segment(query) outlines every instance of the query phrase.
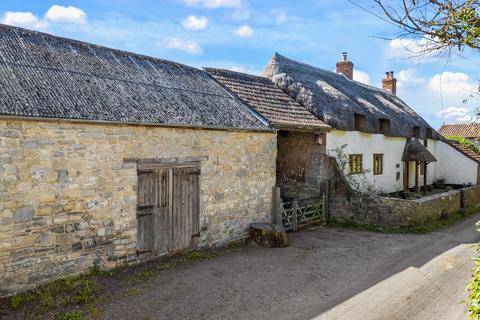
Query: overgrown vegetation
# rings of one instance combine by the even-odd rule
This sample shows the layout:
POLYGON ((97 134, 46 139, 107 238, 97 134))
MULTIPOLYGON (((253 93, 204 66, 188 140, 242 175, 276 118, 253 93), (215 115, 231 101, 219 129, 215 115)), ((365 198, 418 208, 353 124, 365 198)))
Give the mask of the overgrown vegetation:
MULTIPOLYGON (((473 258, 475 265, 471 281, 468 285, 467 288, 469 294, 465 302, 466 302, 470 320, 480 320, 480 256, 476 256, 478 257, 473 258)), ((477 222, 476 227, 477 231, 480 232, 480 223, 477 222)), ((480 251, 480 244, 477 244, 477 251, 480 251)))
POLYGON ((455 141, 459 143, 463 146, 475 152, 480 154, 480 148, 479 148, 473 143, 469 140, 463 137, 455 136, 447 136, 447 139, 455 141))
POLYGON ((442 218, 429 221, 423 224, 395 227, 383 227, 371 224, 358 224, 353 221, 337 221, 331 218, 327 225, 328 226, 335 227, 339 227, 362 231, 378 232, 392 234, 403 234, 407 233, 418 234, 423 234, 432 232, 443 228, 453 224, 461 220, 471 214, 478 212, 478 208, 468 208, 470 209, 460 210, 454 213, 442 215, 442 218))
POLYGON ((328 150, 329 156, 335 158, 337 163, 340 170, 344 175, 347 181, 352 188, 352 189, 368 194, 377 194, 379 191, 375 185, 367 178, 367 174, 370 170, 363 169, 361 173, 351 173, 349 167, 349 155, 345 151, 348 145, 349 144, 344 144, 336 148, 328 150))

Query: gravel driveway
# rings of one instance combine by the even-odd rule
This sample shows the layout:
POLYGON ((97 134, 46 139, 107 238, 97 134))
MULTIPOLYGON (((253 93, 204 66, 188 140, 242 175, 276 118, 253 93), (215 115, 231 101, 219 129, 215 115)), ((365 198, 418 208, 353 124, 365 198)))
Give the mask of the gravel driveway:
POLYGON ((35 311, 45 298, 25 303, 21 309, 10 310, 8 299, 0 302, 0 319, 63 319, 60 315, 77 310, 87 317, 110 319, 263 319, 380 320, 386 319, 405 320, 444 320, 465 319, 465 306, 457 302, 466 297, 465 288, 473 263, 467 258, 476 254, 471 244, 479 241, 479 235, 474 229, 474 223, 480 219, 480 214, 476 214, 451 227, 435 233, 421 235, 405 234, 385 234, 324 227, 317 227, 289 234, 290 246, 286 248, 267 249, 252 245, 240 248, 233 248, 211 253, 194 252, 188 255, 155 261, 110 273, 86 276, 98 289, 92 294, 94 309, 62 303, 68 296, 53 297, 58 306, 39 312, 35 311))
MULTIPOLYGON (((163 271, 140 286, 140 294, 116 297, 102 307, 105 319, 310 319, 343 302, 355 295, 379 283, 384 279, 410 267, 420 266, 460 243, 472 243, 478 240, 478 235, 474 232, 473 225, 480 218, 477 214, 441 232, 424 235, 398 234, 384 234, 320 227, 289 234, 290 244, 289 248, 267 249, 251 246, 210 260, 163 271)), ((465 281, 457 285, 463 289, 469 277, 468 271, 462 270, 465 281)), ((452 299, 452 304, 459 304, 452 299)))

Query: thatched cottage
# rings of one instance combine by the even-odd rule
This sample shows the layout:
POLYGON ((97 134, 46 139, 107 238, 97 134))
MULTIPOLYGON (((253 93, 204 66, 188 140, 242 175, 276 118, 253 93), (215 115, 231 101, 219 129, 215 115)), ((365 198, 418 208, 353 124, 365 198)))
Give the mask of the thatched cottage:
POLYGON ((367 190, 373 187, 376 192, 394 192, 414 187, 418 188, 430 184, 439 179, 444 179, 446 183, 462 185, 479 183, 479 161, 448 142, 411 108, 396 95, 396 80, 393 76, 393 72, 387 72, 383 84, 383 88, 377 88, 353 80, 353 63, 347 59, 347 55, 343 52, 342 59, 337 64, 337 73, 328 71, 275 54, 264 71, 264 76, 269 78, 293 98, 320 119, 334 129, 326 134, 326 152, 335 157, 355 188, 367 190))
POLYGON ((270 128, 267 121, 211 78, 206 72, 176 63, 8 26, 0 25, 0 295, 31 287, 46 280, 86 270, 94 265, 111 266, 141 259, 151 253, 167 253, 195 246, 215 246, 243 237, 250 222, 270 221, 272 188, 275 184, 276 132, 270 128))

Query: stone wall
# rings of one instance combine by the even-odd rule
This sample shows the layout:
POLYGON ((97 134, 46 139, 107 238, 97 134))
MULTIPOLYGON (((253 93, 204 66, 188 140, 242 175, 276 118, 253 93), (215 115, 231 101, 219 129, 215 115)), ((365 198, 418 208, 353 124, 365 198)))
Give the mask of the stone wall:
POLYGON ((0 296, 33 287, 45 281, 87 270, 94 265, 109 267, 136 261, 136 190, 137 176, 135 163, 124 163, 124 158, 209 157, 201 165, 200 188, 201 192, 200 235, 198 246, 215 246, 246 236, 247 227, 250 222, 269 221, 271 209, 271 191, 275 183, 276 133, 260 132, 185 129, 179 128, 38 121, 13 121, 0 120, 0 296))
POLYGON ((480 208, 480 186, 476 186, 468 187, 463 189, 463 202, 465 207, 468 208, 480 208))
MULTIPOLYGON (((458 190, 454 190, 425 197, 413 200, 408 200, 379 196, 375 194, 367 194, 358 192, 351 189, 342 173, 341 175, 338 169, 335 169, 331 180, 330 188, 329 211, 330 217, 338 221, 350 221, 359 224, 370 224, 393 227, 419 224, 423 224, 433 220, 438 219, 443 215, 455 212, 463 208, 480 207, 480 186, 474 186, 458 190)), ((331 164, 335 168, 335 161, 331 164)))
POLYGON ((287 199, 290 198, 304 198, 318 195, 323 181, 327 180, 325 165, 323 159, 326 152, 326 133, 321 133, 294 131, 280 131, 278 135, 277 175, 277 185, 282 187, 282 196, 287 199), (322 138, 322 144, 317 143, 317 134, 322 138))

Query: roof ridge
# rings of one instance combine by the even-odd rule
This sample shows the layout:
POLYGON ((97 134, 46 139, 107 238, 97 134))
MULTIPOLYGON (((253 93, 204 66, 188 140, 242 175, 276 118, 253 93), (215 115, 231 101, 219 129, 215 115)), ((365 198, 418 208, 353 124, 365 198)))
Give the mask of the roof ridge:
POLYGON ((308 63, 293 59, 282 55, 276 52, 273 58, 271 59, 275 59, 278 57, 295 62, 295 63, 299 64, 319 70, 341 78, 345 78, 346 80, 358 85, 360 85, 373 90, 388 94, 389 95, 399 99, 397 95, 394 95, 394 94, 379 87, 377 87, 373 85, 366 84, 352 79, 347 78, 344 74, 339 73, 316 66, 308 63))
POLYGON ((134 52, 101 45, 71 38, 56 35, 45 32, 34 30, 16 26, 0 23, 0 29, 10 29, 15 31, 19 31, 24 33, 28 33, 53 38, 74 43, 79 45, 98 48, 101 49, 115 52, 127 55, 159 61, 170 64, 176 66, 183 67, 199 71, 202 71, 199 69, 185 64, 148 55, 134 52))
MULTIPOLYGON (((214 71, 218 71, 231 73, 254 78, 258 78, 266 80, 270 82, 272 81, 267 77, 266 77, 259 75, 255 75, 238 71, 228 70, 230 69, 219 68, 207 67, 203 67, 201 68, 208 72, 209 70, 214 71)), ((274 84, 273 81, 272 84, 274 84)))

